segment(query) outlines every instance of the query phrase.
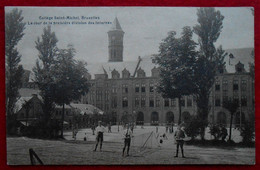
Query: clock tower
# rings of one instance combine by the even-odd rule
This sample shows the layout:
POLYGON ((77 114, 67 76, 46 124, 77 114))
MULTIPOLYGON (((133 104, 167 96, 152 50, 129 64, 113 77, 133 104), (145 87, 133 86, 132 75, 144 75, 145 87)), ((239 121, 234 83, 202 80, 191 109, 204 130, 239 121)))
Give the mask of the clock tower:
POLYGON ((108 37, 109 43, 108 47, 109 57, 109 62, 119 62, 123 61, 123 40, 124 32, 121 27, 117 18, 118 17, 116 17, 113 23, 112 27, 110 31, 108 31, 108 37))

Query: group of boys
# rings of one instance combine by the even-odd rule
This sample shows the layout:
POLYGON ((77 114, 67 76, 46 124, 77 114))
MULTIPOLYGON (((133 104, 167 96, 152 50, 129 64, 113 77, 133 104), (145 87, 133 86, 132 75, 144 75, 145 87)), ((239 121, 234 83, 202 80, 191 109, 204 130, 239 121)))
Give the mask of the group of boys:
MULTIPOLYGON (((174 134, 174 137, 176 141, 177 146, 176 150, 176 154, 175 157, 178 157, 179 146, 181 149, 182 157, 185 158, 184 153, 184 152, 183 148, 185 135, 184 128, 178 127, 174 134)), ((124 144, 122 155, 123 157, 124 155, 126 147, 127 149, 127 155, 125 156, 129 156, 130 145, 131 143, 131 139, 133 136, 132 130, 130 129, 128 124, 126 124, 126 128, 123 132, 124 144)), ((100 145, 100 151, 102 150, 103 136, 105 130, 104 126, 101 125, 101 120, 100 122, 99 120, 98 125, 96 128, 96 142, 95 149, 92 151, 96 151, 98 146, 99 143, 100 145)))
MULTIPOLYGON (((124 153, 127 146, 127 156, 129 156, 129 152, 130 148, 131 138, 133 137, 132 132, 133 131, 129 129, 129 125, 127 124, 126 123, 126 128, 123 133, 124 143, 123 151, 122 156, 124 156, 124 153)), ((101 120, 100 122, 99 120, 98 125, 96 128, 96 142, 95 149, 92 151, 96 151, 99 143, 100 146, 100 151, 102 150, 103 136, 103 132, 104 134, 105 130, 104 126, 101 125, 101 120)))

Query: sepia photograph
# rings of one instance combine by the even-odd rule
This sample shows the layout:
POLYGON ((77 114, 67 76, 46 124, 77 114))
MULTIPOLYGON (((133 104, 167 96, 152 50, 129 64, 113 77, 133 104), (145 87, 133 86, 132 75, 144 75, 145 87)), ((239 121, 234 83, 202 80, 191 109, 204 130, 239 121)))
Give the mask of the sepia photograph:
POLYGON ((255 69, 254 28, 254 7, 33 7, 10 6, 5 8, 5 81, 6 133, 6 159, 8 165, 195 165, 255 165, 255 69))

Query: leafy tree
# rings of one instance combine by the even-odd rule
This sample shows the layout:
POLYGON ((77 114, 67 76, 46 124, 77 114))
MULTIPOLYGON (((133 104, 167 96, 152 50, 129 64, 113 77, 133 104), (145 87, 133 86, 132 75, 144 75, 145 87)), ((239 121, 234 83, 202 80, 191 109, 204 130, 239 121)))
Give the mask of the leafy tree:
POLYGON ((220 128, 222 128, 218 125, 212 125, 210 128, 209 134, 210 133, 213 137, 214 135, 214 140, 218 140, 221 136, 221 132, 220 128))
POLYGON ((202 125, 200 124, 202 123, 198 117, 196 116, 192 116, 191 121, 188 122, 185 127, 185 131, 187 135, 187 136, 191 137, 192 140, 194 140, 200 133, 202 125))
MULTIPOLYGON (((51 31, 51 27, 49 25, 48 27, 43 29, 43 33, 40 38, 39 36, 35 42, 36 46, 36 48, 39 52, 37 62, 36 60, 36 65, 33 69, 34 75, 35 73, 34 82, 38 85, 40 92, 40 94, 43 100, 43 108, 44 116, 42 122, 41 122, 43 126, 47 126, 50 120, 51 112, 53 111, 54 105, 54 73, 57 55, 57 49, 58 51, 57 44, 58 40, 57 39, 55 33, 51 31)), ((41 127, 45 129, 50 129, 48 128, 47 128, 41 127)))
POLYGON ((6 62, 5 66, 6 80, 6 104, 7 122, 7 124, 10 116, 14 113, 15 103, 16 103, 19 96, 19 92, 18 91, 19 89, 22 85, 22 76, 24 71, 22 65, 19 64, 21 60, 21 56, 18 51, 17 49, 17 45, 24 35, 25 23, 23 23, 22 11, 17 9, 12 9, 12 11, 5 14, 5 58, 6 62))
POLYGON ((255 137, 255 131, 254 124, 251 122, 245 122, 244 126, 241 129, 241 135, 243 139, 242 142, 247 145, 253 144, 252 143, 252 142, 255 137))
POLYGON ((59 53, 57 57, 57 61, 55 66, 54 77, 54 85, 55 87, 54 92, 55 90, 54 97, 54 102, 59 105, 63 106, 62 119, 62 127, 61 135, 63 138, 63 132, 64 110, 64 105, 76 100, 80 100, 82 95, 85 95, 88 91, 88 83, 87 74, 86 63, 80 62, 75 60, 74 57, 75 53, 75 49, 70 45, 69 44, 68 49, 65 49, 59 50, 59 53))
POLYGON ((163 41, 160 45, 159 50, 159 54, 155 58, 155 63, 159 64, 160 70, 160 77, 158 86, 157 90, 162 93, 163 97, 172 99, 177 98, 179 103, 179 118, 178 123, 181 124, 181 97, 184 95, 190 95, 193 89, 192 83, 190 78, 193 73, 192 69, 192 65, 195 60, 196 53, 195 49, 197 44, 192 40, 192 31, 190 27, 184 27, 182 32, 182 36, 180 38, 176 38, 176 32, 173 31, 169 32, 167 37, 163 41))
POLYGON ((238 108, 239 108, 239 102, 237 100, 229 99, 224 101, 223 102, 223 107, 227 109, 230 113, 231 115, 230 122, 229 137, 229 141, 231 141, 231 137, 232 133, 231 135, 232 131, 233 119, 234 114, 236 113, 238 108))
MULTIPOLYGON (((212 87, 214 83, 216 72, 219 68, 223 68, 224 64, 224 58, 226 54, 223 50, 221 46, 217 49, 216 49, 214 44, 218 39, 223 27, 222 24, 224 18, 225 17, 221 15, 220 11, 216 11, 215 8, 199 8, 197 12, 198 20, 198 24, 194 28, 194 33, 198 35, 198 39, 200 47, 198 58, 194 64, 194 75, 192 76, 193 82, 195 87, 194 94, 198 108, 198 113, 199 117, 203 123, 204 128, 207 124, 207 120, 209 111, 210 110, 209 105, 209 95, 212 87)), ((202 139, 204 139, 205 127, 201 134, 202 139)))

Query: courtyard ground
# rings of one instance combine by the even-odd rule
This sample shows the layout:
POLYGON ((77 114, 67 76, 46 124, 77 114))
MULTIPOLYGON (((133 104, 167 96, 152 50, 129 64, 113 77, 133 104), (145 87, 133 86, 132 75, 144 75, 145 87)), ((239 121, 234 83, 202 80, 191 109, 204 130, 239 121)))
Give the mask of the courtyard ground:
POLYGON ((140 126, 134 129, 134 137, 132 140, 132 145, 130 152, 130 156, 126 157, 122 157, 122 149, 123 145, 122 132, 122 126, 119 132, 117 130, 118 126, 112 126, 112 133, 105 133, 103 147, 102 151, 93 152, 95 135, 92 135, 91 129, 85 129, 79 130, 75 141, 72 137, 72 132, 68 131, 64 133, 65 140, 49 140, 33 139, 25 137, 7 137, 7 161, 9 165, 30 165, 29 148, 33 148, 45 165, 99 165, 138 164, 254 164, 255 160, 255 148, 239 148, 201 147, 189 145, 185 145, 185 154, 186 158, 174 158, 176 146, 173 141, 173 134, 167 133, 167 137, 161 145, 156 138, 160 134, 165 133, 165 127, 159 127, 156 134, 156 128, 151 126, 145 126, 143 130, 140 126), (150 145, 148 147, 141 149, 144 142, 150 145), (152 133, 152 137, 146 142, 147 137, 152 133), (86 135, 87 141, 82 140, 86 135))

